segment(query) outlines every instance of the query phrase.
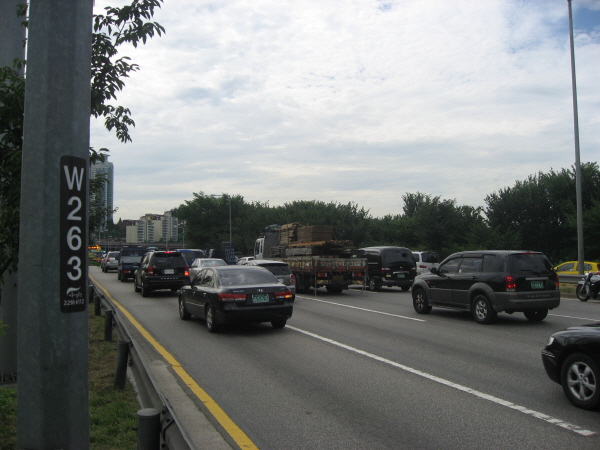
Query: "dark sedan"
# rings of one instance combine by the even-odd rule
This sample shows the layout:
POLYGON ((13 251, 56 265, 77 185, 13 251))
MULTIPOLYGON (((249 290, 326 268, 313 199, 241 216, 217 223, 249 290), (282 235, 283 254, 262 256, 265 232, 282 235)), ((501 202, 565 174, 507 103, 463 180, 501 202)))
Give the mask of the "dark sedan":
POLYGON ((591 410, 600 408, 600 388, 599 384, 600 378, 600 323, 571 327, 551 335, 546 346, 542 352, 542 358, 545 369, 550 379, 561 385, 568 399, 575 405, 581 408, 591 410))
POLYGON ((208 330, 213 333, 219 330, 221 324, 228 323, 253 322, 255 323, 268 322, 275 328, 284 328, 293 311, 293 294, 289 288, 281 284, 273 274, 264 268, 256 266, 249 266, 229 265, 203 268, 192 281, 191 285, 182 287, 179 296, 179 315, 182 320, 189 320, 192 314, 205 319, 208 330))

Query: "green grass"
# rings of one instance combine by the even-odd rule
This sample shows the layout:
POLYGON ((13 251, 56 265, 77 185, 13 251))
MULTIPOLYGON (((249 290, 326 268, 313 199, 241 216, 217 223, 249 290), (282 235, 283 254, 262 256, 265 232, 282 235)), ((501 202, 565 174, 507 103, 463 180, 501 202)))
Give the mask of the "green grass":
MULTIPOLYGON (((137 417, 136 412, 141 409, 134 390, 131 384, 127 383, 125 389, 121 391, 113 388, 114 378, 116 347, 116 342, 104 342, 104 319, 94 315, 93 305, 89 305, 89 395, 90 417, 90 450, 135 450, 137 446, 137 433, 131 429, 137 425, 137 417)), ((0 450, 16 450, 16 386, 12 385, 0 386, 0 450)))

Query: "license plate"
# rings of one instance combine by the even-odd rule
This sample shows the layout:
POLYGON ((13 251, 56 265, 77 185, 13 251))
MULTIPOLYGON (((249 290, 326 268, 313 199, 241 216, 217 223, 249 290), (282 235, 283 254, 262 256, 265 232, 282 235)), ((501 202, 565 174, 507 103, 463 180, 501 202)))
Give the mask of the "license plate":
POLYGON ((405 278, 405 274, 403 273, 397 273, 395 274, 397 278, 401 278, 401 279, 405 278))
POLYGON ((269 298, 268 294, 253 294, 252 297, 253 303, 262 303, 269 302, 269 298))
POLYGON ((542 281, 531 281, 531 288, 534 289, 543 289, 544 287, 544 282, 542 281))
POLYGON ((333 280, 338 282, 342 282, 344 279, 343 275, 342 275, 336 274, 338 275, 333 275, 333 280))
POLYGON ((164 272, 162 272, 166 275, 171 275, 175 273, 174 270, 175 269, 164 269, 164 272))

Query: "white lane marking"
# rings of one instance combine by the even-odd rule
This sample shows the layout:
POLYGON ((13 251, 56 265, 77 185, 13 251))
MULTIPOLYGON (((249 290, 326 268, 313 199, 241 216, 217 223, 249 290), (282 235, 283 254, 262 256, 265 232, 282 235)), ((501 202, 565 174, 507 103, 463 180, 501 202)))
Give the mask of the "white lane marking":
POLYGON ((328 301, 318 299, 310 297, 297 296, 297 298, 300 298, 308 300, 330 304, 363 311, 368 312, 389 316, 410 320, 421 322, 425 322, 425 320, 404 316, 383 312, 349 305, 328 301))
POLYGON ((551 316, 558 317, 575 319, 580 320, 584 320, 594 322, 600 322, 600 320, 598 319, 593 319, 576 317, 563 315, 553 314, 548 314, 551 316))
POLYGON ((567 429, 584 436, 592 436, 596 434, 595 432, 583 429, 578 426, 530 409, 476 390, 467 387, 395 362, 387 359, 347 345, 319 335, 288 325, 286 327, 293 330, 358 354, 381 362, 441 384, 470 394, 480 398, 520 412, 545 421, 551 424, 567 429))

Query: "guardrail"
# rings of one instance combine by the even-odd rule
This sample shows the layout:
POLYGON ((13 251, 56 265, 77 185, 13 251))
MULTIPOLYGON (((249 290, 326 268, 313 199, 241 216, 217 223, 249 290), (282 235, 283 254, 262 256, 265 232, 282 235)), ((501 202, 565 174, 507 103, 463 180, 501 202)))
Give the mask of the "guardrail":
POLYGON ((116 367, 115 372, 115 388, 125 388, 127 368, 129 368, 134 379, 139 397, 142 410, 138 411, 138 438, 137 445, 139 450, 156 450, 160 449, 177 450, 195 450, 194 444, 181 424, 175 412, 164 395, 149 369, 149 362, 147 356, 128 328, 128 322, 121 317, 121 313, 99 289, 90 279, 89 284, 90 289, 89 298, 93 300, 96 316, 103 316, 105 320, 104 332, 106 341, 112 341, 113 330, 115 330, 118 338, 116 367))
POLYGON ((582 279, 584 275, 559 275, 559 281, 560 283, 569 284, 577 284, 582 279))

